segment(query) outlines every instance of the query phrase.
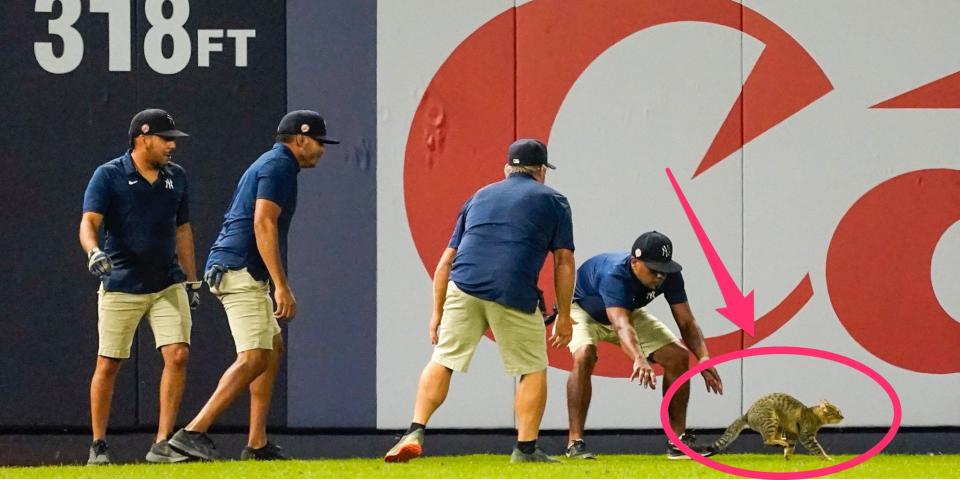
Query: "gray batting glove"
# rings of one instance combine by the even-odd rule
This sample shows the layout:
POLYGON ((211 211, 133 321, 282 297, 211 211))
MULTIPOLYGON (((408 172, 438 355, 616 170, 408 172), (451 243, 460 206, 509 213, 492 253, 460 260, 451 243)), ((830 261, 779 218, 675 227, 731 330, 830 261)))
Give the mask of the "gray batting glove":
POLYGON ((195 310, 199 307, 200 301, 200 297, 201 281, 195 281, 193 282, 185 282, 184 286, 185 286, 187 293, 189 304, 191 310, 195 310))
POLYGON ((207 284, 209 288, 218 288, 222 280, 224 274, 228 269, 222 265, 218 264, 214 264, 205 272, 204 279, 207 284))
POLYGON ((112 263, 109 257, 106 253, 95 247, 88 252, 88 269, 90 273, 98 277, 109 275, 113 267, 112 263))

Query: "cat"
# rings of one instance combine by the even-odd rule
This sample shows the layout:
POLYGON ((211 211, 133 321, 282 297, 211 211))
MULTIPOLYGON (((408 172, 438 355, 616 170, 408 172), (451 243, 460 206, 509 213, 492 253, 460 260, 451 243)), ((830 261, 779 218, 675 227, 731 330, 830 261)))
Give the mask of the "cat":
POLYGON ((781 393, 773 393, 757 399, 743 416, 734 421, 711 447, 714 452, 723 451, 737 438, 744 429, 749 428, 761 434, 765 444, 784 447, 784 458, 788 461, 793 454, 798 440, 811 454, 815 454, 825 460, 832 460, 815 438, 815 434, 823 425, 840 423, 844 418, 838 408, 824 399, 816 406, 808 407, 792 396, 781 393))

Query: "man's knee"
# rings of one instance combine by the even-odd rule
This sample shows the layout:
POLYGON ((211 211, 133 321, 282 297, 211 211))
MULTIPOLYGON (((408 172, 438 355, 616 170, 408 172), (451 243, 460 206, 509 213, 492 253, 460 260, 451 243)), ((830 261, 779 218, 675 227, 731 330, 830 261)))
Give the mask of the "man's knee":
POLYGON ((165 366, 181 369, 186 368, 189 358, 189 348, 187 344, 183 343, 177 343, 161 347, 161 353, 163 357, 165 366))
POLYGON ((269 354, 270 356, 272 351, 263 349, 251 349, 239 353, 236 362, 240 368, 255 376, 265 371, 268 365, 269 354))
POLYGON ((107 376, 116 376, 123 361, 122 359, 100 356, 98 356, 95 374, 107 376))
POLYGON ((574 369, 578 371, 584 371, 587 373, 591 373, 598 359, 597 350, 596 345, 585 345, 577 350, 574 354, 574 369))
POLYGON ((686 372, 689 368, 689 353, 686 349, 675 344, 669 344, 656 352, 656 361, 668 372, 678 375, 686 372))

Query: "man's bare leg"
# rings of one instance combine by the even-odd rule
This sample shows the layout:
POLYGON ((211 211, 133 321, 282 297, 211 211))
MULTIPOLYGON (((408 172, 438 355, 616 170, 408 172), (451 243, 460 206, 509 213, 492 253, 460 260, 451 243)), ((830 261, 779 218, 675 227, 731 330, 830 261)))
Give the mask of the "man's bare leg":
POLYGON ((267 368, 270 350, 260 349, 253 349, 239 353, 236 360, 226 371, 221 378, 215 391, 196 417, 184 429, 191 432, 206 432, 219 415, 244 391, 248 388, 252 381, 267 368))
POLYGON ((546 369, 538 372, 523 375, 519 382, 515 399, 515 410, 517 418, 518 442, 536 440, 538 436, 547 396, 546 369))
POLYGON ((189 347, 184 342, 162 346, 160 350, 164 362, 164 366, 160 382, 160 408, 157 435, 154 442, 156 443, 167 439, 173 432, 185 385, 187 366, 189 355, 189 347))
MULTIPOLYGON (((671 343, 655 351, 651 356, 654 361, 662 366, 664 370, 663 379, 663 393, 667 391, 675 380, 689 369, 689 351, 677 344, 671 343)), ((685 382, 677 391, 671 400, 668 410, 668 414, 672 430, 678 437, 685 432, 687 409, 690 389, 689 382, 685 382)))
POLYGON ((282 335, 278 333, 273 337, 273 350, 267 353, 267 368, 251 382, 249 388, 251 396, 250 405, 250 420, 248 442, 248 446, 254 449, 262 448, 267 442, 267 435, 266 431, 269 408, 271 403, 273 388, 282 358, 284 347, 282 335))
POLYGON ((98 355, 94 374, 91 381, 90 391, 92 435, 94 441, 105 439, 109 418, 115 382, 122 360, 98 355))
POLYGON ((567 400, 569 427, 568 442, 582 439, 585 429, 585 423, 592 396, 592 373, 597 360, 596 345, 584 345, 574 355, 574 364, 567 381, 567 400))
POLYGON ((432 415, 445 400, 449 390, 450 382, 453 372, 452 370, 431 360, 424 368, 419 379, 414 411, 413 422, 426 425, 432 415))

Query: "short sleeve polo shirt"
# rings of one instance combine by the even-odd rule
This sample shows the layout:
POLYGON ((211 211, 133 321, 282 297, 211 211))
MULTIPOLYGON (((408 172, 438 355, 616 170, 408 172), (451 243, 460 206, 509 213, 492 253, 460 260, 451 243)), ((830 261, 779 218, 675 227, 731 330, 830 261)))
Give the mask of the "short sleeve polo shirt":
POLYGON ((83 202, 83 211, 103 214, 104 240, 102 249, 110 257, 113 267, 111 273, 103 278, 104 290, 138 294, 158 292, 176 283, 185 281, 185 276, 178 262, 176 247, 176 227, 189 222, 188 182, 184 170, 177 164, 169 163, 160 170, 157 180, 152 184, 139 174, 129 152, 98 167, 87 185, 83 202))
POLYGON ((463 291, 471 295, 530 313, 535 312, 538 302, 537 281, 547 253, 559 249, 574 250, 571 213, 570 207, 565 197, 526 174, 512 174, 505 180, 488 185, 477 192, 466 202, 459 215, 448 247, 457 248, 450 279, 463 291))
POLYGON ((620 307, 632 311, 648 304, 662 293, 670 305, 688 302, 681 272, 669 273, 656 291, 645 286, 634 276, 630 266, 630 253, 625 251, 599 254, 589 259, 578 268, 576 284, 573 300, 594 319, 603 324, 610 324, 605 308, 620 307))
POLYGON ((277 143, 254 162, 243 174, 234 193, 230 206, 224 217, 224 223, 207 259, 206 270, 216 263, 231 269, 247 268, 249 273, 258 281, 269 280, 269 274, 257 248, 253 224, 256 200, 265 199, 277 204, 282 209, 278 221, 278 240, 282 264, 287 270, 287 241, 289 229, 297 204, 297 177, 300 170, 299 164, 290 150, 281 143, 277 143))

